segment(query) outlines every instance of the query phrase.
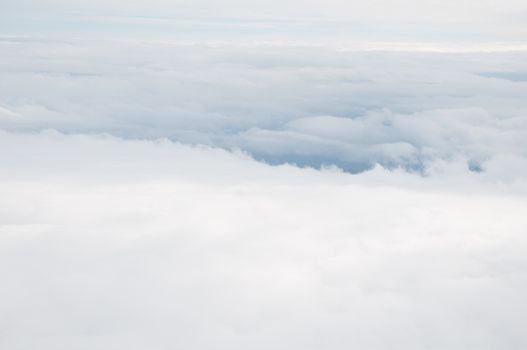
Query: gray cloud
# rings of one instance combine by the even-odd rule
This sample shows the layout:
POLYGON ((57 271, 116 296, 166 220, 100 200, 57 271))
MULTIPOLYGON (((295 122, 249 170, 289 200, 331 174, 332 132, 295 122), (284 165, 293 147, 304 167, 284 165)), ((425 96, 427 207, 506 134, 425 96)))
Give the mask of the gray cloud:
POLYGON ((14 131, 35 131, 50 128, 65 132, 86 133, 108 133, 127 138, 154 138, 165 137, 181 142, 227 148, 238 148, 271 163, 293 162, 302 165, 317 166, 334 164, 351 171, 362 171, 378 163, 390 167, 400 167, 422 171, 432 160, 465 157, 472 170, 485 169, 484 162, 503 153, 524 158, 526 126, 524 122, 527 108, 525 82, 496 79, 487 73, 508 67, 510 77, 527 70, 525 51, 504 51, 498 46, 488 52, 444 52, 421 52, 413 50, 378 50, 333 46, 300 46, 265 43, 184 44, 171 41, 112 40, 45 42, 3 40, 6 54, 0 59, 3 79, 0 85, 0 128, 14 131))

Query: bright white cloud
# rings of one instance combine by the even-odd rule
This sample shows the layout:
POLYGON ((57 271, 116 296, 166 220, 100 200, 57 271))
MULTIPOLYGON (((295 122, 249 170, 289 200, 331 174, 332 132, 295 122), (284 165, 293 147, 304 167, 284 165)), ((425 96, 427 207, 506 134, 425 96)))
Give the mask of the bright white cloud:
POLYGON ((81 349, 155 349, 224 347, 234 349, 258 348, 299 349, 348 349, 351 343, 366 349, 466 348, 497 349, 527 346, 521 319, 525 311, 524 294, 526 287, 526 180, 495 187, 486 176, 455 169, 427 178, 379 169, 359 175, 287 167, 268 167, 241 155, 165 142, 127 141, 101 136, 67 136, 49 133, 32 135, 0 134, 2 150, 0 180, 0 322, 5 330, 0 337, 1 348, 71 349, 72 344, 81 349))

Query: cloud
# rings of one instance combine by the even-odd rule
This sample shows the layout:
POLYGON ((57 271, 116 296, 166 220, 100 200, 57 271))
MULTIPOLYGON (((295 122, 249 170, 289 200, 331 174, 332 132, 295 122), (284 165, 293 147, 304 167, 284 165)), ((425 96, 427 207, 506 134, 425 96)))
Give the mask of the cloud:
POLYGON ((351 41, 369 43, 373 41, 390 42, 414 42, 442 44, 449 42, 463 48, 474 45, 485 46, 497 43, 525 47, 524 38, 527 33, 524 17, 527 7, 522 0, 491 1, 415 0, 379 0, 371 2, 339 0, 289 0, 285 1, 269 0, 192 0, 154 0, 148 1, 136 0, 87 1, 45 0, 2 0, 0 15, 0 34, 46 38, 80 38, 84 40, 139 37, 154 39, 167 38, 183 41, 224 41, 249 42, 274 40, 308 44, 347 43, 351 41))
POLYGON ((282 130, 268 131, 252 129, 242 135, 243 148, 263 157, 278 157, 282 159, 301 157, 307 157, 307 164, 325 163, 337 164, 346 170, 361 171, 378 163, 388 167, 401 166, 416 170, 425 169, 428 162, 440 159, 450 159, 460 156, 467 158, 469 167, 474 170, 482 170, 486 161, 496 156, 506 154, 514 154, 521 158, 526 157, 527 125, 523 117, 501 119, 491 116, 484 110, 474 108, 470 109, 428 111, 409 115, 394 114, 389 112, 373 113, 358 118, 316 117, 301 118, 287 123, 282 130))
POLYGON ((0 128, 13 131, 36 131, 51 128, 64 132, 85 133, 106 133, 127 138, 167 138, 176 141, 245 151, 262 160, 276 164, 289 163, 312 166, 335 165, 354 172, 371 168, 376 164, 422 171, 432 162, 464 157, 472 170, 485 170, 485 162, 499 156, 525 157, 526 126, 524 122, 527 109, 524 82, 499 79, 484 72, 499 71, 505 64, 514 77, 527 69, 524 51, 467 52, 426 52, 381 46, 375 50, 360 46, 312 46, 257 42, 243 45, 232 42, 211 44, 156 40, 31 41, 10 39, 3 42, 6 53, 0 60, 3 78, 0 88, 2 108, 17 116, 0 118, 0 128))
POLYGON ((121 1, 3 0, 0 13, 0 307, 0 349, 206 349, 210 348, 247 349, 506 349, 527 347, 522 317, 526 312, 526 292, 527 106, 524 1, 416 1, 272 0, 121 1))
POLYGON ((523 82, 527 81, 527 73, 523 72, 487 72, 480 74, 483 76, 493 78, 503 79, 508 80, 514 82, 523 82))
POLYGON ((247 156, 209 148, 188 146, 164 141, 135 141, 106 136, 65 135, 54 132, 30 135, 1 132, 0 141, 2 148, 0 182, 0 320, 3 330, 0 343, 5 348, 69 349, 73 343, 80 348, 167 349, 177 347, 201 349, 220 345, 233 349, 260 348, 347 349, 351 343, 364 349, 444 347, 454 344, 485 349, 497 349, 527 345, 519 315, 525 314, 524 292, 527 287, 525 248, 525 179, 499 186, 487 177, 450 166, 447 177, 437 173, 428 178, 378 168, 355 176, 329 169, 318 171, 287 166, 273 167, 253 161, 247 156))
POLYGON ((191 3, 181 0, 126 1, 122 0, 102 1, 98 0, 92 1, 80 0, 73 3, 63 0, 47 0, 43 1, 27 0, 16 1, 6 0, 4 4, 5 8, 17 13, 36 15, 39 10, 56 15, 77 14, 103 15, 118 17, 128 16, 131 20, 151 17, 168 17, 216 19, 221 18, 233 19, 240 18, 252 19, 259 18, 282 19, 310 19, 314 21, 322 19, 352 21, 361 23, 368 22, 377 24, 381 23, 419 23, 434 24, 470 23, 475 25, 504 23, 507 15, 517 19, 519 13, 525 12, 526 8, 524 1, 516 0, 479 2, 475 0, 467 0, 460 3, 450 0, 439 2, 431 0, 416 2, 411 0, 381 1, 366 3, 355 1, 333 0, 324 1, 316 0, 288 0, 287 2, 255 0, 250 1, 232 0, 213 1, 209 0, 196 0, 191 3))
POLYGON ((16 118, 17 114, 6 108, 4 108, 0 106, 0 118, 6 120, 11 120, 14 118, 16 118))

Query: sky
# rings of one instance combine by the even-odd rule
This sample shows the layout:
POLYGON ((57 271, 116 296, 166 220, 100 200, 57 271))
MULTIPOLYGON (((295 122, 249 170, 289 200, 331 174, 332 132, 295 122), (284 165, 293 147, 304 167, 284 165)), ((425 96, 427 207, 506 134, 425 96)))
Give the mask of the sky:
POLYGON ((373 1, 315 0, 253 0, 249 1, 233 0, 214 1, 210 0, 166 0, 136 1, 114 0, 108 1, 88 0, 2 0, 1 27, 5 34, 57 36, 125 36, 176 37, 180 40, 190 40, 196 38, 203 40, 293 40, 322 42, 353 39, 358 40, 430 40, 476 42, 496 41, 522 42, 526 34, 527 6, 522 0, 484 0, 441 1, 433 0, 377 0, 373 1))
POLYGON ((366 2, 333 0, 238 1, 0 0, 0 286, 0 349, 207 349, 219 347, 233 349, 521 349, 527 346, 522 317, 526 310, 527 268, 527 4, 523 1, 381 0, 366 2))

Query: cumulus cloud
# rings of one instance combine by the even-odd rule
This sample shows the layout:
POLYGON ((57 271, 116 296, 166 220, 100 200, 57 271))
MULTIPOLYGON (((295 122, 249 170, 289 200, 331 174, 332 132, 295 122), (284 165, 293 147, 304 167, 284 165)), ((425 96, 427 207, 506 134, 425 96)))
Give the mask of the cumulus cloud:
POLYGON ((256 348, 348 349, 351 343, 364 349, 471 347, 494 349, 527 345, 521 321, 527 284, 525 249, 525 181, 496 186, 486 177, 451 167, 448 176, 423 177, 378 169, 355 176, 333 170, 318 171, 287 166, 273 167, 259 163, 242 154, 232 154, 222 150, 176 144, 166 141, 128 141, 108 136, 80 136, 49 133, 30 135, 1 133, 2 149, 10 145, 10 152, 1 152, 0 195, 0 322, 4 328, 0 340, 2 347, 13 349, 37 348, 46 349, 92 348, 165 349, 177 347, 200 349, 221 346, 235 349, 256 348))

